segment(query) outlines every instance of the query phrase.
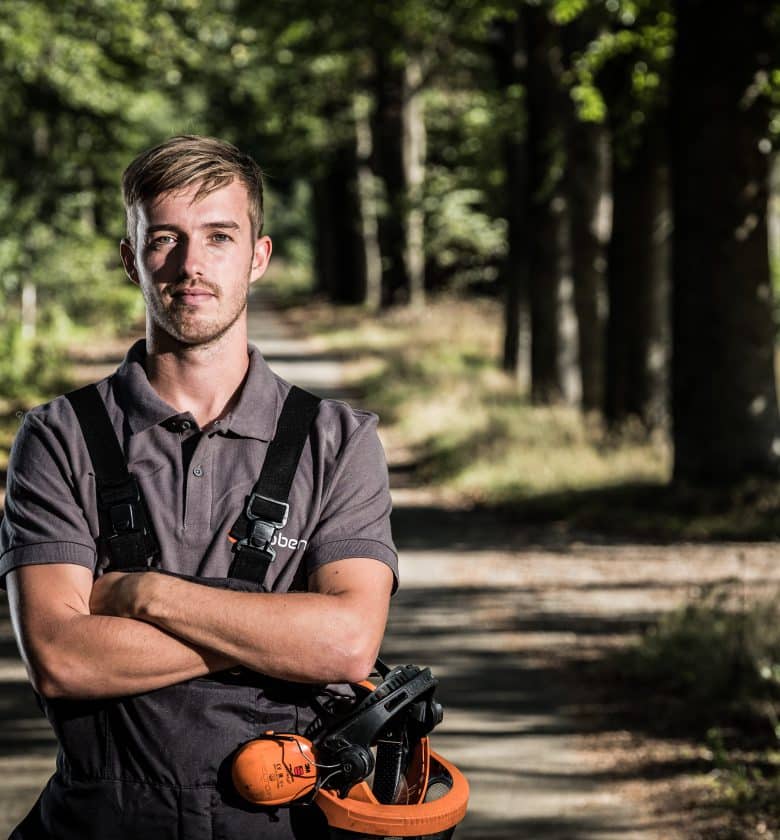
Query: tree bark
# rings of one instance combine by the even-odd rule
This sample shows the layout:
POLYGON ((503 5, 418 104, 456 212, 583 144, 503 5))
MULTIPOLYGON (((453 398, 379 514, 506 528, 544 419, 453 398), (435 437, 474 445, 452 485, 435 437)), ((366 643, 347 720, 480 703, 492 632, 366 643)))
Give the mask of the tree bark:
POLYGON ((425 156, 425 128, 420 93, 421 73, 418 61, 411 55, 403 64, 393 59, 390 49, 376 48, 375 53, 375 110, 372 122, 374 170, 384 186, 384 209, 379 218, 379 240, 383 264, 382 305, 387 306, 403 303, 420 303, 424 296, 424 266, 422 202, 421 198, 425 156))
POLYGON ((407 59, 404 78, 404 116, 403 120, 404 138, 403 150, 405 178, 407 187, 406 208, 406 245, 405 258, 409 279, 409 301, 414 307, 424 304, 425 288, 424 217, 423 208, 423 190, 425 174, 426 146, 427 139, 421 90, 423 80, 421 64, 418 57, 412 55, 407 59))
POLYGON ((616 426, 636 417, 648 431, 666 424, 668 412, 668 357, 669 319, 668 314, 669 206, 667 148, 659 125, 662 119, 655 114, 655 123, 645 133, 641 146, 634 151, 629 162, 622 161, 615 154, 612 167, 613 223, 608 252, 607 280, 609 297, 604 413, 609 425, 616 426))
MULTIPOLYGON (((530 362, 529 249, 527 243, 527 234, 531 225, 526 141, 522 129, 523 118, 521 113, 516 113, 511 124, 500 127, 504 134, 502 149, 505 173, 504 195, 506 199, 504 214, 507 220, 507 253, 501 269, 501 278, 504 289, 504 336, 502 366, 505 371, 515 376, 521 388, 528 389, 531 381, 530 362)), ((525 70, 527 66, 527 54, 523 28, 519 20, 496 19, 492 24, 489 45, 499 89, 507 93, 513 86, 525 85, 525 70)))
POLYGON ((531 229, 529 215, 527 159, 525 143, 511 136, 506 138, 504 146, 507 204, 507 254, 503 268, 503 276, 505 291, 503 369, 515 376, 521 388, 528 389, 531 381, 530 362, 531 336, 531 325, 529 291, 529 250, 526 240, 527 232, 531 229))
POLYGON ((527 80, 528 150, 530 209, 532 225, 528 232, 530 239, 530 266, 529 279, 531 322, 531 395, 536 403, 560 402, 565 398, 564 361, 567 355, 563 334, 562 283, 567 268, 566 203, 563 187, 564 124, 565 104, 562 100, 561 65, 561 49, 557 41, 555 27, 548 21, 546 8, 527 6, 522 9, 529 50, 527 80))
POLYGON ((36 285, 28 280, 22 282, 21 301, 21 334, 24 339, 31 339, 35 337, 37 325, 37 289, 36 285))
POLYGON ((315 289, 318 294, 330 296, 336 270, 336 243, 334 229, 334 221, 330 211, 330 199, 327 178, 323 174, 312 179, 312 197, 311 206, 314 235, 314 267, 315 289))
POLYGON ((764 19, 768 5, 757 0, 744 0, 736 12, 731 5, 688 0, 676 4, 678 35, 673 66, 673 187, 675 222, 673 253, 673 328, 674 342, 673 397, 674 476, 677 480, 731 482, 755 473, 777 475, 780 470, 780 424, 773 359, 775 330, 768 257, 767 220, 769 159, 767 103, 759 92, 760 75, 772 55, 764 19))
POLYGON ((370 165, 372 149, 370 124, 366 109, 362 107, 362 103, 355 99, 354 107, 357 165, 357 188, 362 238, 362 267, 365 279, 365 294, 363 304, 373 313, 381 308, 382 283, 382 269, 381 256, 378 235, 377 200, 377 186, 370 165))
POLYGON ((358 183, 358 162, 355 141, 340 145, 324 163, 324 171, 313 183, 313 205, 315 225, 315 258, 318 290, 335 303, 362 303, 365 299, 366 289, 365 257, 358 183))
POLYGON ((569 201, 572 273, 578 328, 578 350, 582 395, 582 407, 584 412, 603 411, 604 395, 607 302, 606 277, 606 245, 611 225, 611 197, 609 193, 609 145, 607 128, 601 124, 580 122, 573 114, 568 128, 567 183, 569 201))

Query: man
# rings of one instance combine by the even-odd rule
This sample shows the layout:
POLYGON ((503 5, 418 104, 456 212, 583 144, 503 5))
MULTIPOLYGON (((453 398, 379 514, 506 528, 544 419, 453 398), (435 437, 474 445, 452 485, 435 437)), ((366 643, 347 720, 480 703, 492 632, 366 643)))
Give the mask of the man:
POLYGON ((311 719, 309 685, 361 680, 371 671, 383 634, 398 564, 390 535, 387 471, 372 415, 326 399, 320 403, 295 466, 286 524, 272 529, 276 555, 261 580, 234 574, 241 540, 228 538, 257 481, 291 386, 271 373, 258 351, 247 343, 247 295, 269 264, 272 240, 263 235, 262 174, 253 160, 230 145, 211 138, 180 136, 142 154, 125 171, 123 186, 128 226, 120 251, 128 277, 141 288, 147 308, 146 341, 135 344, 116 373, 97 385, 101 410, 110 422, 106 435, 80 426, 76 401, 63 396, 27 414, 12 451, 0 561, 20 651, 60 743, 57 771, 13 838, 246 838, 314 836, 295 832, 288 809, 270 813, 242 802, 230 785, 230 761, 237 747, 266 730, 301 731, 311 719), (113 430, 142 499, 107 502, 101 452, 113 430), (145 519, 158 549, 146 570, 121 571, 106 530, 118 544, 145 519))

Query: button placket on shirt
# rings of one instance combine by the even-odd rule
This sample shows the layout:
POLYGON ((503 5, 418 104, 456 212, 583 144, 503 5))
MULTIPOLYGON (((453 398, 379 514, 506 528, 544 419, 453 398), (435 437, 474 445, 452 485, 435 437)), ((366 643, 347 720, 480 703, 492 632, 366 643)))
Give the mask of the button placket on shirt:
POLYGON ((211 465, 214 448, 214 443, 210 435, 201 433, 191 460, 189 470, 189 479, 186 483, 185 490, 185 510, 184 527, 192 539, 200 538, 195 536, 209 530, 211 517, 211 509, 213 494, 213 472, 211 465))

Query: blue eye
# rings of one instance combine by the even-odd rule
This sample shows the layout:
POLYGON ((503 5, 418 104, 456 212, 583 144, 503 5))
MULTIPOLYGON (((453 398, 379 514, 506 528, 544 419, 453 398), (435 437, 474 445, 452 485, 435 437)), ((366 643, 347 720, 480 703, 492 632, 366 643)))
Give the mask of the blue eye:
POLYGON ((150 240, 147 247, 154 249, 171 244, 175 242, 175 239, 172 235, 164 234, 163 235, 157 236, 150 240))

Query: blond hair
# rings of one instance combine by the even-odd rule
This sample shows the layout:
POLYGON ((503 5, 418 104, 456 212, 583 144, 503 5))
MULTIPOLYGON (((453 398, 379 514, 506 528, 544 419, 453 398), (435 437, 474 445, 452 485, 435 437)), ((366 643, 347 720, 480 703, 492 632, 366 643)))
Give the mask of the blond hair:
POLYGON ((249 201, 248 211, 254 238, 261 235, 264 221, 263 208, 263 178, 261 169, 254 160, 231 144, 216 138, 193 135, 175 136, 137 156, 126 169, 122 178, 122 189, 127 218, 128 237, 133 242, 137 219, 136 208, 139 203, 151 201, 164 194, 199 184, 195 201, 237 180, 245 186, 249 201))

